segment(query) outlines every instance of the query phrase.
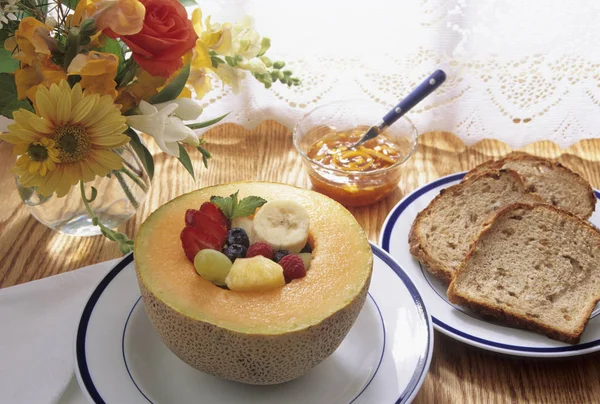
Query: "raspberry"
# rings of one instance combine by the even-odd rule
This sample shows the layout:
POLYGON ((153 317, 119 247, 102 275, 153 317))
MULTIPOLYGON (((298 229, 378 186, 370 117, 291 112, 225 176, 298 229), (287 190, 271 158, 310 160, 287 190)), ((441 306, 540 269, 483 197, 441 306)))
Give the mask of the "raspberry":
POLYGON ((249 247, 246 254, 246 258, 249 258, 260 255, 268 259, 272 260, 274 252, 272 248, 269 244, 262 242, 257 242, 249 247))
POLYGON ((279 263, 283 268, 284 276, 287 282, 291 281, 293 279, 301 278, 306 276, 306 270, 303 262, 301 258, 297 255, 293 255, 289 254, 291 255, 287 255, 280 260, 279 263))

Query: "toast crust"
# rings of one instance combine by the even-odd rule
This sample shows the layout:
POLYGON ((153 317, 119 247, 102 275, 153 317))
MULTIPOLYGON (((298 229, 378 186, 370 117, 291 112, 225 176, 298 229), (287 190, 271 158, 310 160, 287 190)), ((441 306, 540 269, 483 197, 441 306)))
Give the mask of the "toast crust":
MULTIPOLYGON (((423 247, 423 241, 420 230, 421 222, 424 218, 432 214, 438 199, 445 198, 447 193, 454 194, 469 186, 474 182, 484 177, 488 177, 496 179, 502 174, 506 173, 513 177, 514 180, 519 183, 525 188, 524 182, 521 176, 513 170, 507 169, 503 169, 495 171, 487 170, 477 175, 473 176, 466 181, 457 184, 441 190, 439 194, 432 200, 426 208, 419 212, 412 224, 409 234, 408 240, 410 253, 433 275, 441 280, 447 285, 452 281, 455 270, 450 268, 443 262, 432 257, 423 247)), ((536 195, 533 189, 526 190, 525 192, 538 197, 540 203, 543 202, 542 198, 536 195)))
POLYGON ((470 259, 475 253, 483 237, 493 230, 495 221, 519 209, 523 210, 544 209, 553 211, 580 224, 596 234, 600 239, 600 231, 588 222, 567 211, 544 203, 534 204, 514 203, 501 208, 490 217, 482 226, 481 230, 472 242, 466 257, 456 271, 456 275, 447 289, 447 296, 450 302, 470 309, 484 316, 490 316, 508 325, 537 332, 556 340, 572 344, 578 343, 596 304, 600 301, 600 291, 593 301, 584 309, 586 321, 578 325, 574 332, 566 333, 551 327, 534 318, 515 312, 509 308, 497 307, 486 302, 468 298, 457 293, 455 286, 455 280, 462 272, 470 259))
POLYGON ((592 187, 578 172, 572 170, 558 162, 548 159, 536 156, 523 152, 515 151, 498 160, 487 161, 475 167, 465 174, 462 181, 465 181, 474 176, 479 175, 484 172, 490 170, 497 170, 501 169, 507 161, 529 161, 544 165, 548 168, 562 170, 572 175, 575 181, 586 188, 586 195, 585 197, 591 208, 589 214, 585 217, 583 219, 589 218, 595 210, 596 200, 592 187))

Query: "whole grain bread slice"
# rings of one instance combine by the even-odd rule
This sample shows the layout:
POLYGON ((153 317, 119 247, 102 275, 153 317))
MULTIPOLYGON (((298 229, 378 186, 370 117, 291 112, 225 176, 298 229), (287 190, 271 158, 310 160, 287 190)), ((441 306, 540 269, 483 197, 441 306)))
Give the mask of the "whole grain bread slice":
POLYGON ((491 316, 510 325, 535 331, 557 340, 572 343, 578 342, 594 307, 600 299, 600 268, 597 263, 600 256, 600 231, 585 221, 568 212, 546 204, 529 205, 517 203, 505 207, 496 213, 484 226, 458 270, 447 291, 448 298, 453 303, 461 305, 487 316, 491 316))
POLYGON ((533 187, 538 194, 549 204, 562 208, 584 219, 589 218, 595 210, 596 199, 589 183, 578 174, 570 169, 550 160, 521 152, 514 152, 501 159, 482 163, 466 174, 463 181, 488 170, 511 169, 520 174, 528 187, 533 187))
POLYGON ((409 235, 410 253, 423 264, 429 272, 447 283, 451 281, 454 273, 466 255, 472 240, 479 232, 482 225, 490 215, 502 207, 516 202, 533 203, 544 202, 539 196, 527 189, 520 176, 513 170, 502 170, 498 171, 486 171, 461 183, 442 190, 438 196, 422 211, 418 214, 412 225, 409 235))

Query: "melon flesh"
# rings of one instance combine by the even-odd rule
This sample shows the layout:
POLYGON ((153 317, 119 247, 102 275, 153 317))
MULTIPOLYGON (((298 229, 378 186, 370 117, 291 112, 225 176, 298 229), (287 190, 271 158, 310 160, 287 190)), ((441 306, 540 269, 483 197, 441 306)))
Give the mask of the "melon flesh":
POLYGON ((273 384, 288 381, 305 373, 332 353, 339 345, 351 327, 364 303, 372 271, 372 253, 365 233, 350 213, 338 203, 318 193, 281 184, 247 182, 221 185, 202 189, 179 197, 156 210, 142 225, 135 241, 135 259, 137 275, 145 306, 153 325, 167 346, 180 358, 197 369, 225 378, 251 384, 273 384), (306 208, 310 216, 309 242, 313 245, 313 259, 306 277, 295 280, 285 286, 265 292, 236 292, 220 288, 199 276, 184 254, 180 243, 179 234, 183 228, 186 209, 197 208, 213 195, 228 196, 238 190, 240 198, 254 194, 268 200, 285 199, 295 200, 306 208))

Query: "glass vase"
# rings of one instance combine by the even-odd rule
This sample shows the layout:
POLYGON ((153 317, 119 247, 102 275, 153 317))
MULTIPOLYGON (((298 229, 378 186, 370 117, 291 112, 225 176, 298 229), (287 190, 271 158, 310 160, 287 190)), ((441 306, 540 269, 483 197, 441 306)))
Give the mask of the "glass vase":
MULTIPOLYGON (((123 161, 123 169, 116 171, 111 171, 106 177, 97 177, 92 181, 85 183, 86 198, 91 198, 93 186, 97 191, 97 196, 89 205, 93 212, 105 226, 114 229, 132 217, 145 199, 149 191, 150 185, 150 180, 141 162, 131 147, 128 145, 119 150, 123 161)), ((64 197, 57 198, 55 194, 45 197, 37 193, 35 187, 22 187, 17 176, 16 181, 18 190, 22 200, 29 211, 38 221, 46 226, 65 234, 76 236, 93 236, 101 234, 99 227, 94 225, 83 201, 79 184, 74 185, 64 197)))

